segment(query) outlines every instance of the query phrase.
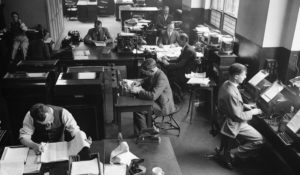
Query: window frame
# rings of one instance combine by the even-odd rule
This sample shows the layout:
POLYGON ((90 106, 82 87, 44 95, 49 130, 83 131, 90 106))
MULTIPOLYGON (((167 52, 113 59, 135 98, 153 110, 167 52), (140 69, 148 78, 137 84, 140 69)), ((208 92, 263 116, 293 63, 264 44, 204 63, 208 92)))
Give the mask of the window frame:
MULTIPOLYGON (((225 12, 225 8, 226 2, 228 0, 211 0, 210 13, 209 17, 209 21, 207 21, 209 25, 219 30, 223 33, 233 36, 235 36, 236 30, 237 19, 238 14, 238 10, 237 9, 236 16, 235 18, 235 14, 231 13, 225 12), (221 14, 220 17, 220 25, 219 27, 211 23, 212 12, 216 12, 215 11, 219 12, 221 14), (229 21, 225 21, 226 16, 232 20, 234 20, 234 31, 233 33, 225 29, 225 31, 224 28, 225 28, 224 25, 229 23, 227 22, 229 21), (215 2, 217 2, 217 4, 223 4, 223 8, 221 9, 217 9, 213 8, 214 1, 215 2)), ((238 7, 239 5, 240 0, 238 0, 238 7)), ((219 5, 217 5, 218 7, 216 8, 219 8, 219 5)))

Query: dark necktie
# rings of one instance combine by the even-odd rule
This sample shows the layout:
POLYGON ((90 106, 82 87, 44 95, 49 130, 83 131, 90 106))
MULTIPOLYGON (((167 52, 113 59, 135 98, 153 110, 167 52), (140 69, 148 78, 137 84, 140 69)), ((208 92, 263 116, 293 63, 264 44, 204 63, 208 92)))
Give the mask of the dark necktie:
POLYGON ((97 41, 100 41, 101 40, 100 36, 101 38, 100 33, 100 31, 98 31, 97 34, 97 41))

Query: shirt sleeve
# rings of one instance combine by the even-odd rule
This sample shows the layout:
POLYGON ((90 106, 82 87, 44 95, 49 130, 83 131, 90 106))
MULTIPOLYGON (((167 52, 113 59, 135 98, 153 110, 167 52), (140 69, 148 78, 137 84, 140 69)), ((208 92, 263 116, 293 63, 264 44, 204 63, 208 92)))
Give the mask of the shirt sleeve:
POLYGON ((20 136, 19 134, 19 139, 26 138, 31 139, 31 137, 33 134, 35 129, 33 124, 33 120, 31 116, 30 117, 30 112, 27 112, 23 121, 23 126, 20 130, 19 132, 20 136))
POLYGON ((75 136, 75 133, 80 130, 79 125, 78 127, 77 123, 72 115, 68 110, 64 109, 63 108, 62 115, 62 121, 65 125, 67 131, 70 132, 71 136, 75 136))
POLYGON ((87 44, 92 44, 93 43, 92 40, 92 31, 90 28, 89 30, 85 37, 84 38, 84 42, 87 44))

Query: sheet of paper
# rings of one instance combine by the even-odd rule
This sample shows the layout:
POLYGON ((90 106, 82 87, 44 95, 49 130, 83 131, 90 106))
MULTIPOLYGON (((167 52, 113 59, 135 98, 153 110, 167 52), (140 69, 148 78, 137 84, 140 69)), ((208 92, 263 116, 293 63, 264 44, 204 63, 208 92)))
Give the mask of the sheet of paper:
POLYGON ((47 143, 44 147, 44 151, 41 155, 41 162, 43 163, 56 162, 68 160, 69 157, 68 152, 68 147, 67 142, 56 142, 54 143, 47 143))
POLYGON ((23 163, 26 161, 29 150, 29 148, 27 147, 19 147, 13 148, 15 147, 5 147, 4 151, 2 155, 1 160, 8 161, 15 161, 13 162, 19 161, 23 161, 23 163))
POLYGON ((26 73, 27 76, 32 78, 45 77, 46 75, 46 73, 26 73))
POLYGON ((190 78, 187 83, 188 84, 193 84, 208 85, 210 81, 210 79, 208 78, 190 78))
POLYGON ((287 127, 293 131, 295 133, 297 133, 300 128, 300 110, 298 110, 298 111, 291 120, 287 123, 287 127))
POLYGON ((94 72, 81 72, 79 73, 78 74, 78 79, 95 79, 96 77, 96 73, 94 72))
POLYGON ((85 55, 79 56, 80 55, 75 55, 74 58, 74 60, 88 60, 89 58, 89 56, 83 56, 85 55))
POLYGON ((269 74, 269 73, 263 70, 262 70, 257 73, 248 81, 250 85, 251 84, 253 86, 257 86, 257 84, 267 77, 269 74))
POLYGON ((90 147, 90 144, 85 140, 87 140, 87 136, 86 135, 83 131, 80 131, 76 133, 74 138, 69 142, 68 143, 68 151, 69 149, 68 154, 71 155, 76 155, 81 151, 83 147, 90 147))
POLYGON ((126 165, 119 165, 109 164, 105 164, 104 167, 104 175, 126 175, 126 165))
POLYGON ((41 155, 37 155, 34 151, 33 149, 30 149, 28 153, 27 159, 26 160, 26 164, 36 164, 41 162, 41 155))
POLYGON ((130 152, 127 152, 120 154, 115 157, 114 162, 114 163, 118 163, 123 164, 129 166, 130 166, 131 160, 135 159, 139 159, 137 156, 130 152))
POLYGON ((38 164, 25 164, 24 168, 24 172, 22 173, 26 174, 33 173, 38 173, 39 172, 41 167, 41 163, 36 163, 38 164))
POLYGON ((95 41, 95 46, 102 46, 102 47, 106 46, 106 43, 103 41, 97 41, 96 43, 95 41))
POLYGON ((0 163, 0 174, 3 175, 22 175, 24 170, 24 162, 20 161, 17 162, 13 161, 5 161, 1 160, 0 163))
POLYGON ((206 76, 206 72, 200 73, 191 72, 190 74, 185 74, 185 77, 188 78, 205 78, 206 76))
POLYGON ((96 158, 88 161, 84 161, 72 162, 72 164, 71 175, 75 175, 90 174, 99 174, 99 168, 98 159, 96 158))
POLYGON ((272 86, 267 89, 262 95, 261 97, 267 102, 270 102, 277 94, 281 92, 281 89, 282 91, 284 87, 280 84, 279 85, 278 81, 275 81, 272 85, 272 86))

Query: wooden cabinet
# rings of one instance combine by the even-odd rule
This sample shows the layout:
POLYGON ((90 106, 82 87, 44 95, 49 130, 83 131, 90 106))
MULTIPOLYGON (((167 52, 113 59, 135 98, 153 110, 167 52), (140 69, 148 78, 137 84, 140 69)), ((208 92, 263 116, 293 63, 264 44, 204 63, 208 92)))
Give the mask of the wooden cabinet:
POLYGON ((79 126, 86 134, 96 140, 102 139, 105 137, 104 120, 104 93, 103 72, 70 72, 68 73, 61 73, 58 78, 58 79, 54 88, 54 105, 60 106, 66 108, 73 115, 79 126))

